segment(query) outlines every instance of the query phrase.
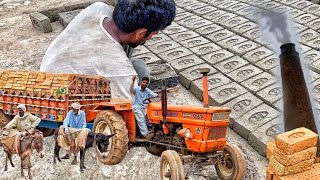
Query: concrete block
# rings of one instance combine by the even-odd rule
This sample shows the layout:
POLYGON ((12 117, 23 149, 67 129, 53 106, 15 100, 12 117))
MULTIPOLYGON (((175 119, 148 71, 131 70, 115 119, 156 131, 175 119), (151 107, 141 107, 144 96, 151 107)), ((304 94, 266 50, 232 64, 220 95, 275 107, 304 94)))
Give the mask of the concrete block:
MULTIPOLYGON (((209 76, 208 77, 208 90, 210 90, 217 87, 227 84, 231 83, 232 81, 224 75, 221 73, 216 73, 209 76)), ((192 81, 190 86, 190 90, 198 99, 203 100, 203 84, 202 79, 203 78, 192 81)))
POLYGON ((225 2, 214 4, 213 6, 223 9, 227 8, 234 5, 239 4, 239 2, 235 1, 223 1, 225 2))
POLYGON ((310 1, 316 4, 320 4, 320 0, 312 0, 310 1))
POLYGON ((46 16, 38 12, 34 12, 30 14, 29 15, 29 16, 31 20, 32 24, 34 28, 45 33, 52 32, 52 27, 50 23, 50 19, 46 16))
POLYGON ((182 47, 177 47, 179 48, 174 49, 164 52, 158 54, 158 55, 163 61, 168 62, 172 61, 179 58, 187 56, 193 54, 191 51, 186 48, 182 47))
POLYGON ((155 35, 145 43, 146 46, 150 46, 151 45, 161 43, 159 42, 171 41, 172 39, 168 36, 162 33, 160 33, 155 35))
POLYGON ((187 32, 182 32, 170 35, 169 35, 173 40, 177 42, 193 38, 195 37, 199 37, 199 34, 196 33, 192 31, 185 31, 187 32))
POLYGON ((312 5, 306 7, 302 9, 303 11, 316 15, 320 15, 318 14, 320 10, 320 6, 316 4, 312 4, 312 5))
POLYGON ((243 66, 238 69, 235 70, 227 74, 227 76, 239 83, 244 81, 263 72, 262 70, 251 64, 248 65, 244 66, 243 66))
POLYGON ((305 14, 307 13, 303 11, 298 9, 293 9, 289 11, 289 13, 293 18, 294 16, 294 18, 304 14, 305 14))
POLYGON ((239 16, 226 20, 225 24, 224 22, 223 25, 229 29, 233 30, 233 28, 237 27, 244 24, 245 23, 250 21, 246 20, 248 19, 239 16))
POLYGON ((312 49, 315 49, 319 51, 320 51, 320 37, 319 37, 317 38, 316 38, 307 42, 306 44, 312 47, 314 48, 312 49))
MULTIPOLYGON (((301 24, 295 23, 294 25, 298 33, 299 32, 300 33, 308 29, 308 26, 303 25, 301 24)), ((315 21, 311 21, 310 23, 314 22, 315 21)))
POLYGON ((276 118, 259 127, 259 128, 250 133, 248 138, 248 142, 260 155, 265 156, 266 156, 266 145, 268 141, 274 140, 275 136, 280 133, 283 132, 283 123, 280 123, 280 119, 276 118))
POLYGON ((176 21, 176 23, 185 27, 189 27, 195 22, 197 22, 203 20, 204 18, 197 16, 192 16, 185 18, 178 21, 176 21))
POLYGON ((291 3, 301 2, 301 0, 281 0, 281 3, 286 5, 290 6, 293 4, 291 3))
POLYGON ((134 56, 136 58, 144 60, 146 63, 147 64, 161 64, 161 59, 154 54, 150 52, 148 53, 142 54, 134 56))
POLYGON ((142 54, 149 53, 150 52, 145 46, 141 45, 133 49, 132 56, 134 56, 142 54))
POLYGON ((260 47, 243 55, 243 59, 244 58, 249 61, 249 62, 254 63, 263 59, 269 56, 274 55, 274 52, 269 49, 265 47, 260 47))
POLYGON ((319 51, 313 49, 309 51, 304 54, 304 59, 308 64, 317 63, 318 60, 320 60, 320 55, 319 51))
POLYGON ((208 5, 208 4, 201 2, 197 2, 195 3, 194 3, 190 5, 184 6, 184 10, 185 9, 189 11, 192 11, 193 13, 193 10, 205 7, 209 6, 208 5))
POLYGON ((204 55, 200 57, 205 60, 208 64, 213 65, 218 63, 229 58, 233 57, 235 55, 230 52, 226 50, 222 49, 217 51, 204 55))
POLYGON ((273 68, 276 67, 279 62, 279 58, 274 55, 270 55, 272 56, 269 56, 255 63, 255 65, 259 67, 265 71, 268 71, 273 68))
POLYGON ((184 0, 186 1, 177 2, 178 6, 184 7, 197 3, 197 1, 188 0, 184 0))
POLYGON ((316 31, 311 29, 307 29, 309 30, 306 30, 301 33, 300 34, 300 38, 301 42, 305 43, 309 41, 318 37, 319 37, 320 34, 316 31))
POLYGON ((185 12, 187 11, 177 6, 176 9, 176 14, 180 14, 185 12))
POLYGON ((176 72, 180 72, 190 67, 195 66, 201 64, 205 63, 204 62, 203 60, 198 57, 194 55, 188 55, 190 56, 183 57, 176 60, 170 62, 170 64, 176 72))
POLYGON ((188 29, 180 25, 171 25, 169 26, 161 32, 163 32, 163 33, 168 35, 182 32, 188 31, 188 29))
POLYGON ((320 99, 320 80, 319 79, 315 81, 314 81, 311 86, 312 87, 312 91, 315 99, 319 101, 320 99))
POLYGON ((261 98, 268 104, 270 105, 275 102, 281 98, 282 98, 282 89, 279 84, 274 84, 272 85, 267 87, 257 92, 257 95, 261 98))
POLYGON ((226 13, 228 14, 224 14, 213 18, 210 20, 212 21, 223 26, 224 27, 226 27, 225 24, 227 20, 237 17, 240 17, 232 13, 226 13))
POLYGON ((276 8, 281 6, 282 4, 272 1, 269 2, 263 3, 258 7, 260 7, 268 10, 272 10, 276 8))
POLYGON ((90 1, 82 2, 84 1, 75 1, 77 2, 72 2, 64 4, 62 5, 64 6, 66 11, 72 11, 82 9, 84 9, 90 5, 90 1))
POLYGON ((186 88, 189 89, 190 87, 191 82, 202 77, 202 73, 201 75, 200 70, 202 68, 209 68, 210 70, 209 75, 216 73, 218 71, 209 65, 204 63, 205 64, 200 64, 186 69, 183 71, 179 73, 179 77, 180 83, 181 84, 186 88))
POLYGON ((201 56, 205 54, 209 54, 208 53, 217 51, 222 49, 221 47, 213 43, 210 43, 206 44, 198 46, 197 46, 189 49, 198 55, 201 56))
POLYGON ((197 37, 190 39, 182 41, 180 41, 180 44, 187 48, 191 48, 197 46, 205 44, 210 43, 210 41, 200 36, 201 37, 197 37))
POLYGON ((269 160, 269 159, 273 154, 275 147, 276 149, 275 141, 269 141, 269 143, 268 141, 266 145, 267 147, 266 152, 266 156, 268 160, 269 160))
POLYGON ((288 155, 284 152, 281 150, 275 147, 273 152, 273 156, 276 161, 285 166, 290 166, 309 159, 316 159, 317 147, 312 147, 296 153, 289 155, 288 155))
POLYGON ((282 98, 273 103, 272 104, 271 106, 275 108, 280 111, 284 110, 283 109, 283 99, 282 98))
POLYGON ((180 44, 172 40, 168 40, 170 41, 165 41, 150 45, 148 47, 152 52, 156 54, 167 51, 173 49, 177 48, 181 46, 180 44))
POLYGON ((245 139, 248 140, 250 133, 251 133, 257 130, 263 125, 267 123, 273 119, 277 118, 280 114, 278 111, 271 107, 265 104, 265 103, 261 104, 261 100, 257 98, 254 96, 252 97, 255 97, 254 100, 258 99, 258 101, 261 105, 258 106, 248 111, 240 117, 235 118, 233 122, 233 130, 245 139))
POLYGON ((257 28, 253 28, 255 29, 252 29, 248 31, 247 31, 244 33, 242 35, 250 39, 251 40, 253 40, 257 38, 262 36, 261 31, 257 28))
POLYGON ((65 12, 58 13, 58 16, 60 24, 63 25, 64 28, 66 28, 71 21, 83 10, 81 9, 77 9, 79 10, 76 10, 65 12))
POLYGON ((309 71, 310 75, 308 76, 312 78, 311 82, 312 81, 313 82, 319 79, 320 78, 320 74, 317 73, 313 71, 309 71))
POLYGON ((228 49, 233 46, 244 42, 248 40, 247 39, 242 37, 243 36, 235 35, 217 42, 217 44, 224 48, 224 49, 228 49))
POLYGON ((256 23, 252 22, 247 22, 243 23, 243 24, 236 27, 234 27, 234 30, 239 33, 241 34, 246 32, 250 30, 258 28, 258 25, 256 23))
POLYGON ((167 64, 152 64, 148 65, 148 67, 150 70, 150 82, 149 87, 152 91, 156 92, 160 92, 161 90, 162 84, 161 80, 163 80, 163 78, 166 82, 166 87, 168 88, 172 88, 178 86, 178 82, 179 80, 178 76, 170 65, 166 63, 167 64))
POLYGON ((242 58, 238 56, 233 56, 235 57, 230 58, 219 63, 215 65, 216 68, 223 73, 226 74, 241 67, 246 65, 249 64, 248 61, 247 61, 242 58))
POLYGON ((176 14, 176 16, 174 20, 176 22, 183 19, 193 16, 193 14, 189 12, 181 12, 183 13, 176 14))
MULTIPOLYGON (((256 10, 256 11, 245 16, 246 18, 254 22, 256 22, 264 16, 261 12, 263 10, 256 10)), ((259 9, 258 7, 257 9, 259 9)))
POLYGON ((314 147, 317 145, 318 139, 318 135, 312 131, 306 128, 302 127, 277 135, 275 141, 276 147, 281 150, 287 155, 291 155, 309 148, 314 147))
POLYGON ((228 10, 236 13, 238 11, 249 6, 248 4, 244 3, 238 3, 233 5, 232 5, 226 8, 228 10))
POLYGON ((204 26, 194 30, 196 31, 196 32, 203 36, 205 36, 214 32, 216 32, 220 30, 222 30, 224 29, 220 26, 216 24, 209 24, 211 25, 204 26))
POLYGON ((195 30, 201 27, 202 27, 213 24, 214 23, 206 19, 201 19, 203 20, 196 21, 191 24, 190 23, 190 27, 189 25, 186 27, 192 28, 190 29, 195 30))
POLYGON ((234 127, 234 122, 237 121, 239 117, 240 117, 249 111, 262 104, 263 103, 259 98, 255 97, 252 93, 248 92, 246 93, 241 95, 225 104, 222 106, 231 108, 230 121, 229 127, 232 128, 234 127))
POLYGON ((232 83, 227 84, 213 89, 209 91, 209 101, 210 105, 215 105, 220 106, 245 93, 248 92, 246 89, 237 83, 236 82, 232 82, 232 83))
POLYGON ((299 2, 298 0, 297 2, 291 3, 290 6, 295 7, 297 9, 303 9, 309 6, 313 5, 313 3, 309 1, 301 1, 299 2))
POLYGON ((214 42, 216 42, 227 38, 235 35, 234 33, 228 30, 224 29, 223 30, 217 31, 207 35, 205 36, 214 42))
POLYGON ((39 11, 40 13, 45 15, 46 16, 50 19, 50 22, 54 22, 59 20, 58 15, 58 13, 65 12, 66 10, 64 6, 62 5, 63 6, 59 6, 52 8, 39 11))
POLYGON ((280 6, 273 8, 272 11, 280 13, 286 13, 291 10, 290 9, 289 7, 284 5, 280 5, 280 6))
POLYGON ((312 14, 305 14, 297 17, 295 17, 296 22, 298 22, 298 23, 306 25, 307 23, 317 19, 320 18, 312 14))
POLYGON ((298 45, 296 49, 297 51, 297 52, 301 54, 301 53, 304 54, 311 50, 311 49, 313 49, 308 46, 301 44, 299 46, 298 45))
POLYGON ((255 12, 257 8, 256 8, 253 6, 248 6, 250 7, 246 7, 236 12, 236 14, 241 15, 239 16, 247 17, 247 15, 248 15, 255 12))
POLYGON ((277 161, 275 160, 273 156, 271 156, 269 161, 269 165, 274 171, 276 175, 281 176, 287 175, 294 174, 301 172, 305 170, 311 169, 313 162, 314 164, 315 159, 309 159, 298 163, 290 166, 285 166, 281 164, 277 161))
MULTIPOLYGON (((219 4, 227 2, 224 0, 216 0, 214 1, 208 1, 207 3, 214 6, 218 7, 219 4)), ((231 2, 235 2, 233 1, 228 1, 231 2)))
POLYGON ((203 16, 205 14, 210 13, 217 10, 218 9, 212 6, 204 6, 206 7, 199 8, 192 10, 194 14, 201 16, 203 16))
POLYGON ((270 74, 266 72, 262 72, 264 73, 259 74, 248 79, 242 82, 241 81, 241 86, 242 85, 248 89, 254 94, 259 91, 266 87, 275 83, 278 81, 275 77, 270 74))
POLYGON ((251 1, 246 1, 251 5, 258 6, 259 7, 263 5, 261 4, 267 3, 272 1, 270 0, 255 0, 251 1))
POLYGON ((212 12, 202 15, 204 16, 201 17, 207 18, 205 19, 211 20, 217 17, 228 13, 227 11, 221 10, 217 10, 212 12))
POLYGON ((244 54, 257 48, 261 46, 260 45, 254 42, 249 40, 250 41, 247 41, 243 43, 238 44, 229 48, 229 50, 235 54, 239 55, 240 56, 244 55, 244 54))
POLYGON ((311 169, 298 173, 290 175, 284 176, 278 176, 275 174, 273 178, 273 180, 316 180, 320 179, 320 171, 319 166, 320 168, 320 163, 316 163, 312 165, 311 169))
POLYGON ((318 19, 311 21, 306 24, 306 26, 314 30, 319 32, 320 26, 320 20, 318 19))

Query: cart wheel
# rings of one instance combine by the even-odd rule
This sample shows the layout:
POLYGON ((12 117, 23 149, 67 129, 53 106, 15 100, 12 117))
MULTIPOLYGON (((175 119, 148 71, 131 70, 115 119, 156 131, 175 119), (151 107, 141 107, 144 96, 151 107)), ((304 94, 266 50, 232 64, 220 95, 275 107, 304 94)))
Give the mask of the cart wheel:
POLYGON ((246 164, 244 155, 240 149, 240 148, 231 144, 227 144, 225 148, 223 153, 223 157, 218 159, 217 163, 215 165, 216 170, 219 176, 222 180, 243 180, 245 176, 246 170, 246 164))
POLYGON ((181 160, 177 152, 172 150, 167 150, 163 152, 161 156, 160 171, 160 179, 163 180, 185 180, 185 177, 183 165, 181 160))

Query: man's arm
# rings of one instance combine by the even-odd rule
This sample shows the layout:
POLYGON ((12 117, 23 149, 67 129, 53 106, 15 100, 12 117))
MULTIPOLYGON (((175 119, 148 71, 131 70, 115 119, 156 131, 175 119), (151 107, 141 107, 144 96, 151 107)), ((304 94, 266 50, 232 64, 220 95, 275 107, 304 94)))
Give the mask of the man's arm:
POLYGON ((86 119, 85 112, 83 111, 81 111, 81 115, 82 117, 81 118, 83 123, 82 128, 86 128, 87 122, 86 124, 86 119))
POLYGON ((70 110, 67 114, 67 115, 63 123, 63 124, 65 131, 68 131, 68 127, 70 120, 70 110))
POLYGON ((30 114, 31 116, 30 121, 31 119, 32 124, 31 125, 31 129, 35 129, 41 121, 42 120, 38 117, 30 114))
POLYGON ((4 128, 4 129, 9 130, 15 128, 17 128, 17 119, 15 116, 4 128))
POLYGON ((130 87, 130 92, 133 94, 135 94, 135 90, 134 85, 136 78, 136 76, 133 76, 132 81, 132 83, 130 87))

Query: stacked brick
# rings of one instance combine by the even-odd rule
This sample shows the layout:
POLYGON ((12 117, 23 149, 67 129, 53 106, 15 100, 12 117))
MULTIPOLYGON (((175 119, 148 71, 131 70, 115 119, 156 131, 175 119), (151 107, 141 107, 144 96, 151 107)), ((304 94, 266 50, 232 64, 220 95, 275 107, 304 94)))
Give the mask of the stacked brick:
POLYGON ((57 99, 64 99, 66 94, 83 94, 84 96, 87 94, 103 94, 107 95, 110 93, 109 86, 109 81, 105 78, 97 76, 92 76, 72 74, 54 74, 41 72, 23 71, 0 71, 0 90, 3 95, 16 95, 25 96, 46 98, 57 99))
POLYGON ((320 179, 320 164, 315 164, 317 149, 318 135, 308 129, 302 127, 276 136, 275 141, 267 143, 267 157, 269 160, 269 165, 266 170, 267 176, 267 180, 278 180, 301 179, 320 179))

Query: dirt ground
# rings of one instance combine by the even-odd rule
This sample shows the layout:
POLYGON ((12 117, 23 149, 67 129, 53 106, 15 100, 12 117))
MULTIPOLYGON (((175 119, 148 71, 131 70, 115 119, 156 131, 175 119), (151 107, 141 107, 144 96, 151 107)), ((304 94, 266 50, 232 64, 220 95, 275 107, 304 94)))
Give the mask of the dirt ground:
MULTIPOLYGON (((34 29, 31 24, 28 14, 31 12, 58 6, 71 0, 52 0, 48 1, 36 0, 29 1, 25 0, 0 0, 0 70, 11 69, 38 70, 43 56, 47 48, 52 41, 63 29, 61 25, 57 22, 53 23, 53 32, 45 34, 34 29)), ((53 140, 51 136, 45 140, 46 155, 44 159, 40 159, 36 154, 32 158, 32 173, 35 179, 151 179, 159 179, 160 161, 161 159, 148 153, 142 148, 134 148, 129 151, 123 162, 115 166, 105 166, 95 159, 95 154, 91 148, 87 154, 86 159, 87 170, 82 175, 79 170, 79 166, 71 166, 69 161, 64 161, 53 166, 53 140)), ((233 143, 239 146, 246 155, 247 165, 247 170, 246 179, 255 180, 265 179, 265 168, 267 164, 266 159, 258 154, 246 141, 231 130, 229 130, 228 137, 229 142, 233 143)), ((181 87, 178 92, 169 93, 169 102, 176 104, 192 104, 199 105, 200 103, 194 96, 185 89, 181 87)), ((4 180, 15 179, 19 179, 20 175, 19 160, 15 155, 14 160, 16 167, 12 168, 9 164, 8 172, 3 172, 5 159, 4 153, 0 150, 0 179, 4 180)), ((213 167, 206 167, 201 176, 194 175, 189 179, 217 179, 213 167)), ((190 174, 200 174, 199 167, 193 167, 190 174)))

